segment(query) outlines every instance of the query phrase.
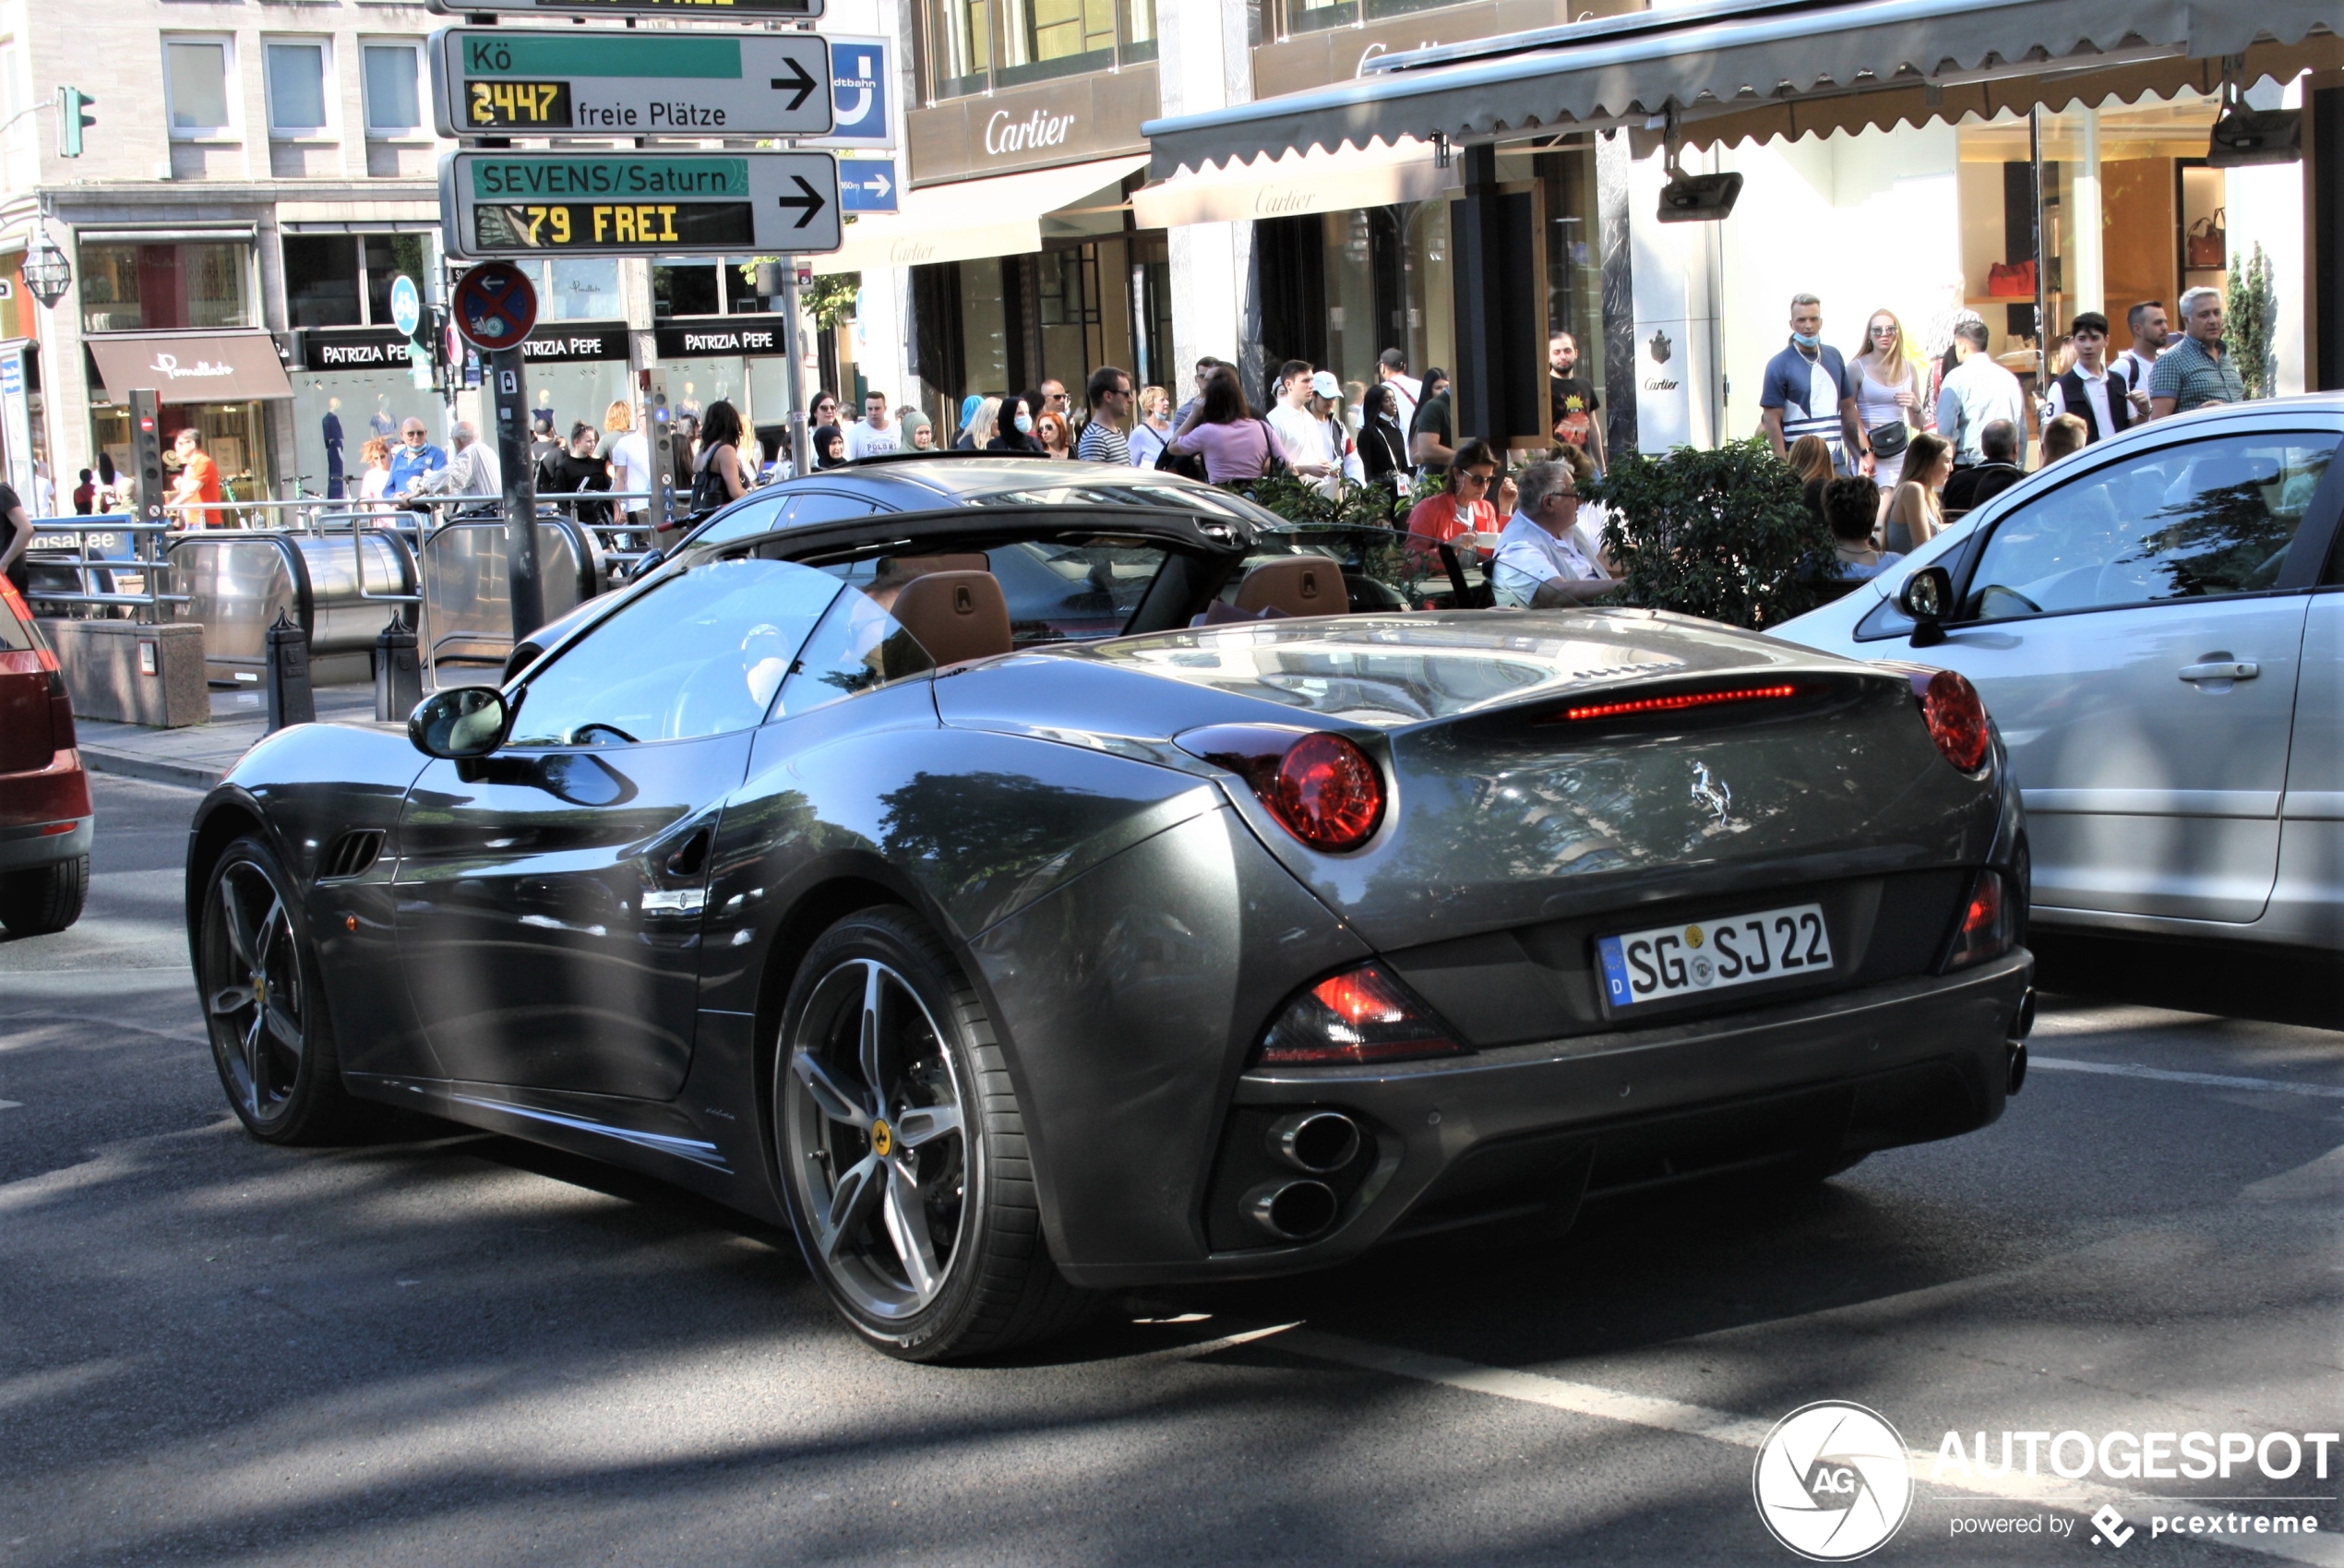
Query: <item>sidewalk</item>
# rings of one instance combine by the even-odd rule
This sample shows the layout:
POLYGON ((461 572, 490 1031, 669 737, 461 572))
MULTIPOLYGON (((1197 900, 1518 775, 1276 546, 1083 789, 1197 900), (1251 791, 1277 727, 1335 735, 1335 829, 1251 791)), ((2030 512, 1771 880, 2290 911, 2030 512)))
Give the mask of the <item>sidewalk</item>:
MULTIPOLYGON (((263 735, 266 719, 263 695, 256 690, 214 689, 210 694, 211 721, 206 724, 170 730, 76 717, 78 751, 85 766, 92 771, 202 789, 214 785, 263 735)), ((317 688, 314 692, 317 717, 322 722, 374 724, 374 695, 372 684, 317 688)))

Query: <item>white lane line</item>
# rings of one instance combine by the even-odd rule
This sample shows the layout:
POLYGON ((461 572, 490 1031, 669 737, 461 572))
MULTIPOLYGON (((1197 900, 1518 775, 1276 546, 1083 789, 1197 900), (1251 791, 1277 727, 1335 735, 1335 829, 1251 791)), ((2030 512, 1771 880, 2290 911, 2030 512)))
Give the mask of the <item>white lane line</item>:
MULTIPOLYGON (((1248 1335, 1299 1355, 1417 1381, 1654 1430, 1703 1437, 1755 1452, 1775 1423, 1719 1409, 1429 1354, 1385 1347, 1308 1329, 1295 1329, 1279 1335, 1248 1335)), ((2069 1484, 2051 1477, 1935 1475, 1937 1453, 1908 1448, 1907 1460, 1917 1482, 1994 1499, 2087 1514, 2112 1496, 2128 1500, 2131 1494, 2103 1489, 2087 1496, 2069 1484)), ((2344 1568, 2344 1538, 2225 1536, 2199 1538, 2240 1550, 2325 1568, 2344 1568)), ((2169 1515, 2221 1517, 2221 1510, 2161 1500, 2147 1511, 2169 1515)))
POLYGON ((2030 1052, 2029 1068, 2136 1078, 2160 1082, 2182 1083, 2214 1087, 2299 1095, 2307 1096, 2344 1099, 2344 1086, 2160 1069, 2128 1063, 2108 1063, 2036 1056, 2030 1052))
POLYGON ((17 1102, 10 1100, 0 1100, 0 1111, 4 1111, 23 1107, 23 1102, 17 1102))

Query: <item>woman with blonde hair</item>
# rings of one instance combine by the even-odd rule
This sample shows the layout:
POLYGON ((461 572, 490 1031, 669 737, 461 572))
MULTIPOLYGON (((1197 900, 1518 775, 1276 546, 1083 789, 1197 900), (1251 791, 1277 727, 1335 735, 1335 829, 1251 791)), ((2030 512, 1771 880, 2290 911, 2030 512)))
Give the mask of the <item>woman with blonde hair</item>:
POLYGON ((1931 432, 1913 436, 1907 452, 1901 481, 1890 500, 1884 519, 1884 549, 1895 555, 1907 555, 1944 527, 1941 493, 1952 472, 1954 449, 1950 442, 1931 432))
POLYGON ((1830 446, 1820 435, 1801 435, 1789 445, 1785 460, 1802 483, 1802 497, 1807 509, 1820 521, 1823 518, 1821 497, 1823 489, 1836 474, 1830 446))
POLYGON ((1860 420, 1873 463, 1872 480, 1880 490, 1893 492, 1899 484, 1911 435, 1926 426, 1925 380, 1921 365, 1895 313, 1884 309, 1873 312, 1867 328, 1867 348, 1853 360, 1860 420))
POLYGON ((1133 466, 1153 469, 1170 438, 1170 416, 1174 407, 1168 391, 1161 386, 1151 385, 1141 390, 1136 402, 1137 420, 1128 441, 1133 466))
POLYGON ((973 443, 972 449, 982 450, 996 437, 1002 399, 997 395, 984 398, 967 425, 968 435, 973 443))

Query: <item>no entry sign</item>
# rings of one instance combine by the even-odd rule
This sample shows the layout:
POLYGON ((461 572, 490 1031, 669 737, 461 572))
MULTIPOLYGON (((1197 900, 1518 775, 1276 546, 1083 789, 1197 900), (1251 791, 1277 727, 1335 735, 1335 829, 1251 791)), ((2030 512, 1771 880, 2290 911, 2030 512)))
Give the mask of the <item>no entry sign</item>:
POLYGON ((469 269, 458 281, 452 293, 454 321, 464 337, 482 350, 495 351, 518 347, 535 325, 537 307, 533 285, 519 269, 506 261, 490 261, 469 269))

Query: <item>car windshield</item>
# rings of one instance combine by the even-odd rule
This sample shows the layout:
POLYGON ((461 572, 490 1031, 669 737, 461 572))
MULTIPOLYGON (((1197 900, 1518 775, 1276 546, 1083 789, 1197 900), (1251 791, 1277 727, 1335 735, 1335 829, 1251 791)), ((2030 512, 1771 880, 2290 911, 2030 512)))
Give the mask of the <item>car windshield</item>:
POLYGON ((1093 537, 1075 542, 1044 539, 994 545, 982 551, 872 557, 824 566, 821 569, 866 592, 883 608, 911 578, 938 570, 988 570, 999 584, 1009 613, 1013 645, 1022 648, 1059 642, 1094 640, 1120 634, 1163 569, 1169 553, 1165 546, 1141 540, 1093 537))

